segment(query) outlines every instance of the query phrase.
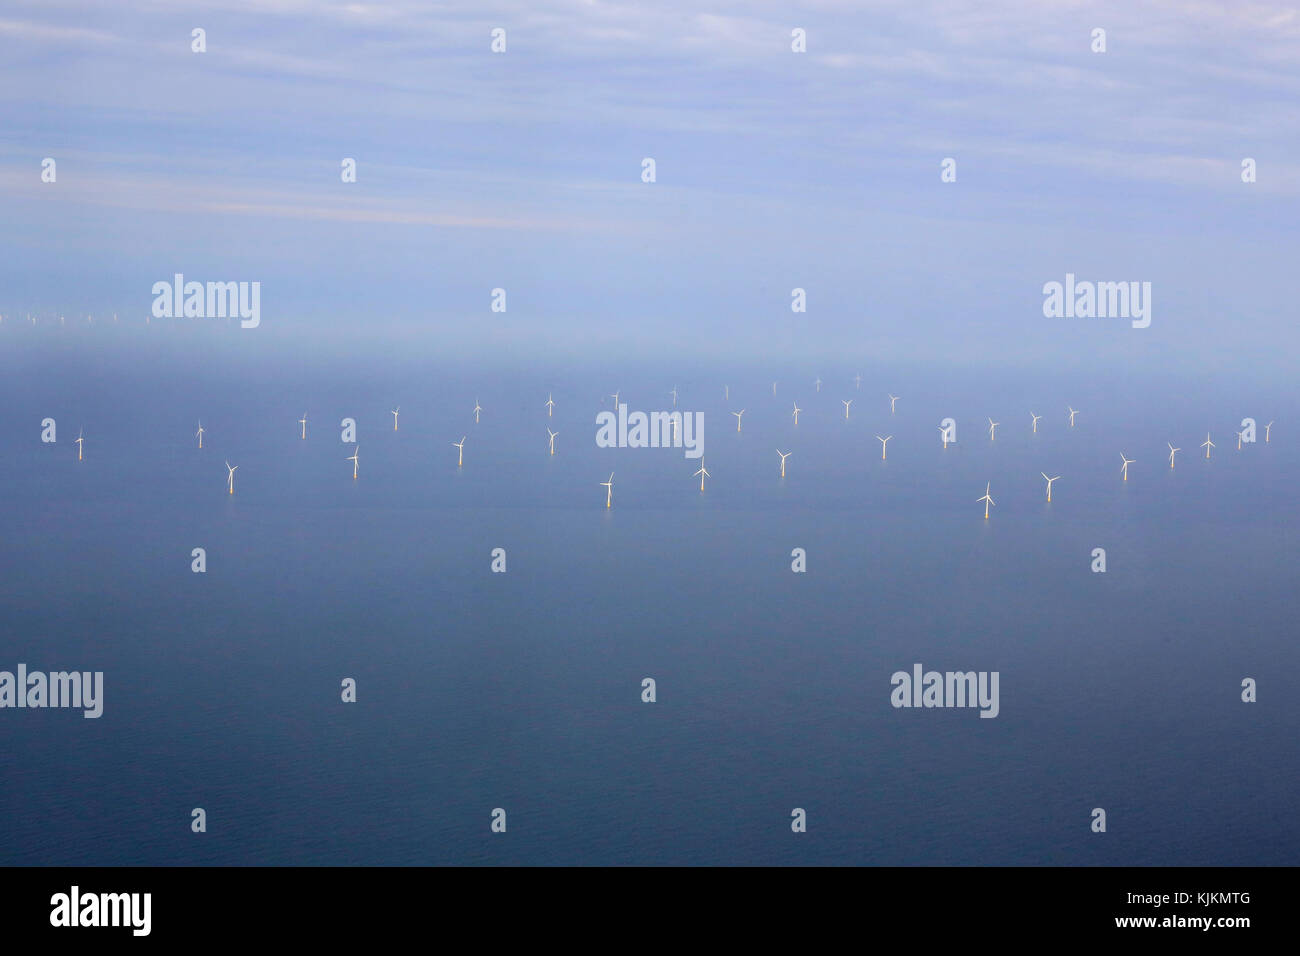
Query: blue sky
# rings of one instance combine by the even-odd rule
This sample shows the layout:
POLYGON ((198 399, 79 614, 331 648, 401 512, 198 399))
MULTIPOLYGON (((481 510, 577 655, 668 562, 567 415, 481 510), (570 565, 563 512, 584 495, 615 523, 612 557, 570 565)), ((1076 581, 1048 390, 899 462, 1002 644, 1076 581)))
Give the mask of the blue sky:
POLYGON ((860 356, 965 362, 1223 365, 1283 373, 1296 352, 1294 293, 1300 19, 1294 6, 1271 3, 619 3, 62 2, 10 0, 0 14, 0 313, 111 313, 143 323, 153 282, 171 277, 262 282, 263 328, 230 332, 319 346, 610 354, 776 357, 860 356), (1123 320, 1045 320, 1040 288, 1070 271, 1089 279, 1151 281, 1153 325, 1136 331, 1123 320), (491 288, 507 288, 509 312, 489 312, 491 288), (341 158, 358 159, 358 183, 340 183, 341 158), (790 313, 790 289, 807 288, 808 313, 790 313), (58 183, 40 183, 40 161, 57 159, 58 183), (1241 183, 1242 157, 1258 161, 1258 183, 1241 183), (506 28, 507 53, 489 52, 492 28, 506 28), (942 158, 956 158, 958 182, 940 183, 942 158), (190 52, 191 28, 207 30, 207 53, 190 52), (808 53, 790 52, 792 28, 807 30, 808 53), (1107 53, 1090 52, 1092 28, 1107 30, 1107 53), (656 158, 658 182, 639 181, 645 156, 656 158))

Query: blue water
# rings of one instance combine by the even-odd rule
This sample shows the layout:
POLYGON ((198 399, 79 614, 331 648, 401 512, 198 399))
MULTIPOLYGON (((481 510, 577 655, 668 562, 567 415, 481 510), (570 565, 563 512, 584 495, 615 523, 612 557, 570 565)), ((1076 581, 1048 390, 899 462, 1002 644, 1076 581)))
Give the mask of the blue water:
POLYGON ((1248 379, 1158 380, 1059 370, 849 367, 704 368, 644 360, 564 365, 406 358, 349 360, 197 349, 96 329, 97 344, 5 326, 0 357, 5 506, 0 513, 0 668, 104 670, 104 717, 57 710, 0 710, 0 864, 1294 864, 1300 856, 1295 548, 1298 412, 1293 391, 1248 379), (633 411, 663 409, 675 384, 684 409, 704 412, 705 493, 680 450, 596 448, 595 418, 616 388, 633 411), (1000 713, 890 707, 890 675, 920 661, 929 669, 1000 671, 1000 713), (361 477, 354 483, 338 422, 357 419, 361 477), (1260 420, 1260 441, 1237 452, 1232 432, 1246 414, 1260 420), (959 441, 944 451, 936 424, 956 417, 959 441), (1242 678, 1258 679, 1259 703, 1240 702, 1242 678), (1107 809, 1108 833, 1089 832, 1091 808, 1107 809), (790 833, 793 807, 808 810, 808 833, 790 833), (208 833, 190 832, 191 808, 207 810, 208 833), (1064 475, 1046 504, 1039 471, 1064 475), (807 549, 808 573, 790 572, 792 548, 807 549), (57 419, 58 443, 39 442, 44 417, 57 419), (977 501, 989 481, 996 506, 987 522, 977 501), (507 809, 507 834, 489 832, 494 807, 507 809), (342 678, 356 678, 358 703, 340 702, 342 678), (640 702, 641 678, 657 680, 658 702, 640 702), (234 496, 226 495, 224 459, 239 465, 234 496), (207 573, 189 571, 193 547, 207 549, 207 573), (488 570, 495 547, 507 549, 507 574, 488 570), (1107 573, 1089 571, 1094 547, 1107 549, 1107 573), (1209 463, 1197 446, 1209 428, 1218 444, 1209 463), (613 509, 599 484, 615 471, 613 509), (1066 427, 1066 404, 1082 409, 1076 429, 1066 427), (467 434, 462 470, 451 442, 467 434), (776 448, 793 453, 780 480, 776 448), (882 463, 876 434, 894 434, 882 463), (1120 452, 1137 460, 1122 483, 1120 452), (1183 447, 1170 471, 1165 441, 1183 447), (729 409, 747 408, 739 435, 729 409), (85 461, 71 440, 85 427, 85 461), (985 417, 1003 422, 990 444, 985 417), (561 433, 547 456, 547 425, 561 433), (903 396, 891 418, 886 392, 903 396))

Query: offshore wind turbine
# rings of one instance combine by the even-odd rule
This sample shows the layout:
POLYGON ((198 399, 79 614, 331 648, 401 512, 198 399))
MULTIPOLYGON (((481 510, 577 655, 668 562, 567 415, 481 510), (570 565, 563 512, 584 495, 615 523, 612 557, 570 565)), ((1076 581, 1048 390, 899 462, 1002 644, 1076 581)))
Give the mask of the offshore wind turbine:
POLYGON ((701 461, 701 468, 692 477, 701 477, 700 488, 701 493, 705 490, 705 477, 711 477, 711 475, 704 466, 703 461, 701 461))
POLYGON ((1033 433, 1037 434, 1036 433, 1038 420, 1043 416, 1031 414, 1033 429, 1033 433))
POLYGON ((891 415, 893 415, 895 411, 895 406, 896 402, 899 398, 899 396, 895 396, 888 392, 888 396, 890 400, 891 408, 891 415))
POLYGON ((555 437, 556 438, 559 432, 554 432, 547 428, 550 442, 550 454, 552 457, 555 453, 554 448, 555 437))
POLYGON ((777 383, 775 380, 772 384, 772 393, 774 397, 776 394, 776 387, 777 383))
POLYGON ((842 400, 842 403, 845 407, 845 419, 848 420, 849 418, 849 410, 853 400, 842 400))
POLYGON ((986 483, 986 492, 984 496, 977 500, 977 502, 983 502, 986 504, 984 516, 986 520, 989 518, 989 505, 996 505, 989 493, 991 483, 986 483))
POLYGON ((1270 435, 1271 425, 1274 423, 1271 421, 1266 424, 1266 443, 1270 442, 1270 435))
POLYGON ((732 412, 730 413, 737 417, 737 432, 739 433, 741 430, 741 415, 742 417, 745 410, 743 408, 738 412, 732 412))
POLYGON ((892 439, 893 435, 883 438, 877 435, 876 438, 882 442, 882 460, 886 460, 886 456, 887 442, 892 439))
POLYGON ((1052 499, 1051 498, 1052 483, 1060 478, 1061 476, 1050 477, 1040 471, 1040 473, 1047 482, 1047 495, 1046 500, 1050 503, 1052 499))
POLYGON ((989 417, 989 432, 991 441, 995 441, 995 431, 996 427, 1001 423, 995 422, 989 417))
POLYGON ((359 445, 354 450, 353 455, 345 459, 354 462, 354 479, 356 481, 359 463, 359 445))
POLYGON ((819 376, 817 377, 814 382, 816 390, 819 394, 822 381, 819 376))
POLYGON ((301 435, 301 440, 305 440, 305 427, 307 420, 306 412, 300 420, 299 418, 298 422, 302 426, 301 435))
POLYGON ((1214 444, 1210 439, 1210 435, 1208 431, 1206 441, 1202 443, 1200 447, 1205 447, 1206 451, 1206 459, 1210 459, 1210 448, 1215 447, 1214 444))
POLYGON ((82 455, 84 439, 82 436, 82 430, 79 428, 79 435, 75 442, 78 446, 78 461, 82 461, 82 455))
POLYGON ((1169 463, 1171 469, 1175 468, 1175 452, 1182 449, 1177 448, 1171 445, 1173 444, 1167 442, 1167 446, 1170 448, 1169 463))
POLYGON ((783 453, 777 448, 777 453, 781 458, 781 477, 785 478, 785 460, 793 454, 791 453, 783 453))
POLYGON ((204 430, 200 420, 198 423, 198 429, 196 433, 198 440, 198 446, 201 450, 202 446, 202 437, 204 430))
POLYGON ((612 504, 612 481, 614 473, 612 471, 609 480, 606 482, 599 483, 603 486, 607 488, 607 502, 606 506, 608 510, 612 504))
POLYGON ((1123 480, 1127 482, 1127 468, 1129 464, 1134 463, 1135 460, 1127 459, 1121 452, 1121 456, 1123 463, 1122 468, 1123 480))
POLYGON ((1238 441, 1237 442, 1237 450, 1241 450, 1241 444, 1243 432, 1241 431, 1236 432, 1238 441))
POLYGON ((548 418, 552 417, 554 404, 552 395, 548 392, 548 400, 545 404, 548 410, 548 418))
POLYGON ((476 398, 475 408, 474 406, 473 412, 475 416, 475 421, 477 425, 479 422, 479 418, 481 410, 482 410, 476 398))
POLYGON ((673 407, 675 408, 677 405, 678 395, 678 391, 675 384, 670 393, 672 397, 673 401, 673 407))
POLYGON ((1078 412, 1078 411, 1073 409, 1071 406, 1066 406, 1069 414, 1069 425, 1072 429, 1074 426, 1074 419, 1078 412))
POLYGON ((228 470, 228 482, 229 494, 233 495, 233 476, 234 472, 240 466, 230 466, 227 460, 225 464, 228 470))
POLYGON ((943 425, 939 425, 937 426, 941 432, 941 438, 943 443, 943 447, 945 450, 949 441, 949 433, 947 428, 943 425))
POLYGON ((855 376, 855 384, 857 389, 860 390, 861 377, 860 373, 855 376))
POLYGON ((616 413, 618 411, 619 403, 619 399, 621 392, 621 390, 614 392, 610 397, 612 397, 614 401, 614 409, 616 413))
POLYGON ((394 418, 394 431, 398 430, 398 417, 400 410, 400 405, 390 412, 394 418))
POLYGON ((794 423, 797 427, 798 423, 798 416, 801 410, 797 405, 797 402, 794 404, 792 416, 794 420, 794 423))
POLYGON ((458 468, 463 465, 463 446, 466 436, 463 436, 460 442, 451 442, 454 446, 458 447, 459 451, 458 460, 458 468))

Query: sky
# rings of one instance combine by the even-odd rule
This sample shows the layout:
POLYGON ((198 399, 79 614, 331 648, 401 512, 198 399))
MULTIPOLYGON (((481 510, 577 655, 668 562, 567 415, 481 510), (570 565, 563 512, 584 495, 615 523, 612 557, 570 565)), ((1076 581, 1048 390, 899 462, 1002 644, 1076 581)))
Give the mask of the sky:
POLYGON ((1199 370, 1223 367, 1248 378, 1289 375, 1298 342, 1291 310, 1299 172, 1296 102, 1300 87, 1300 15, 1288 3, 951 3, 626 2, 337 3, 300 0, 112 3, 10 0, 0 11, 0 305, 12 343, 15 315, 107 316, 142 325, 158 280, 260 281, 263 325, 221 334, 256 337, 254 348, 587 359, 870 359, 957 364, 1199 370), (1070 272, 1082 279, 1152 283, 1152 323, 1043 317, 1043 285, 1070 272), (490 311, 492 289, 507 290, 507 312, 490 311), (357 160, 357 182, 340 181, 343 158, 357 160), (806 289, 807 312, 791 312, 793 288, 806 289), (192 29, 206 30, 206 53, 191 52, 192 29), (1241 161, 1255 159, 1258 181, 1242 183, 1241 161), (57 160, 57 181, 40 181, 44 158, 57 160), (791 51, 793 29, 806 30, 807 53, 791 51), (643 158, 656 160, 656 182, 641 182, 643 158), (956 160, 956 182, 941 182, 943 159, 956 160), (506 30, 506 52, 489 49, 496 27, 506 30), (1106 30, 1106 52, 1092 52, 1094 28, 1106 30))

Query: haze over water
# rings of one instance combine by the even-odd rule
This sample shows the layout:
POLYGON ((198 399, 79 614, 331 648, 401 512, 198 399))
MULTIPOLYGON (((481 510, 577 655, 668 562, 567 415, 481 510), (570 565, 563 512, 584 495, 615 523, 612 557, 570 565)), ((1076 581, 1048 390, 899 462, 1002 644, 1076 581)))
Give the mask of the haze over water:
POLYGON ((685 365, 656 360, 548 365, 507 360, 233 355, 192 335, 160 347, 139 330, 86 339, 5 326, 1 415, 8 506, 0 514, 0 668, 104 670, 104 716, 89 721, 73 710, 6 710, 0 723, 2 863, 61 864, 809 863, 814 864, 1291 864, 1300 846, 1292 809, 1299 779, 1294 577, 1295 390, 1242 375, 1121 377, 1052 370, 966 370, 950 366, 685 365), (682 409, 704 412, 705 493, 680 449, 598 449, 595 418, 617 388, 631 410, 667 410, 676 384, 682 409), (1000 711, 891 708, 889 675, 919 662, 931 670, 1000 671, 1000 711), (357 419, 360 475, 354 483, 338 422, 357 419), (1260 421, 1259 443, 1237 452, 1233 432, 1247 414, 1260 421), (959 441, 944 451, 936 425, 955 417, 959 441), (508 834, 488 832, 492 807, 508 809, 508 834), (57 419, 58 444, 39 443, 40 419, 57 419), (808 810, 808 834, 790 834, 791 808, 808 810), (1259 681, 1259 704, 1240 702, 1242 678, 1259 681), (1089 833, 1089 812, 1107 809, 1108 833, 1089 833), (190 833, 191 808, 207 809, 208 833, 190 833), (358 703, 340 702, 341 678, 357 679, 358 703), (790 573, 792 548, 807 549, 808 573, 790 573), (494 547, 507 549, 508 573, 489 573, 494 547), (977 501, 988 481, 996 504, 987 522, 977 501), (657 680, 658 702, 641 703, 640 680, 657 680), (190 572, 193 547, 207 549, 207 573, 190 572), (1047 505, 1040 471, 1063 475, 1047 505), (1107 549, 1107 573, 1089 571, 1094 547, 1107 549), (226 494, 224 459, 238 465, 234 497, 226 494), (1217 445, 1208 463, 1198 447, 1208 427, 1217 445), (598 483, 615 471, 613 509, 598 483), (884 463, 874 434, 894 436, 884 463), (793 452, 782 482, 776 448, 793 452), (1165 441, 1183 448, 1170 472, 1165 441), (467 436, 462 470, 451 442, 467 436), (1120 452, 1137 461, 1120 481, 1120 452), (729 410, 747 408, 739 436, 729 410), (72 441, 85 427, 85 461, 72 441), (560 433, 549 457, 546 426, 560 433), (1071 431, 1065 405, 1082 410, 1071 431), (986 417, 1002 422, 990 444, 986 417))

